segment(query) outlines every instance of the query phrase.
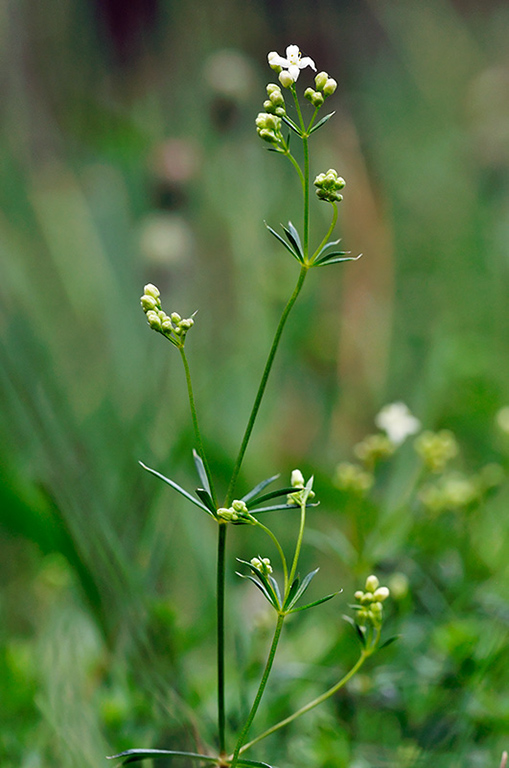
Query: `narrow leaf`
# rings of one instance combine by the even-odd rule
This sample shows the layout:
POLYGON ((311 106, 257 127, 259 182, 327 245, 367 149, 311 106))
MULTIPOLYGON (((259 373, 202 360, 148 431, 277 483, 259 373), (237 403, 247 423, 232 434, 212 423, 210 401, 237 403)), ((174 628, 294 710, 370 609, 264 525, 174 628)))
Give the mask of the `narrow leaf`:
POLYGON ((310 603, 300 607, 292 608, 289 613, 299 612, 326 602, 334 597, 338 594, 342 592, 342 590, 338 590, 340 591, 330 594, 310 603))
POLYGON ((279 586, 275 578, 269 574, 268 579, 277 597, 278 601, 278 606, 282 605, 281 604, 281 595, 280 591, 279 586))
POLYGON ((193 456, 198 475, 201 482, 204 488, 212 498, 212 494, 205 466, 203 461, 195 449, 193 449, 193 456))
POLYGON ((341 237, 340 239, 328 242, 320 248, 320 249, 315 255, 314 261, 316 261, 326 249, 332 246, 339 244, 340 241, 341 243, 341 237))
POLYGON ((261 761, 255 761, 240 759, 236 765, 241 766, 256 768, 273 768, 268 764, 261 761))
POLYGON ((287 495, 291 493, 295 492, 295 488, 292 486, 276 490, 263 495, 253 500, 253 504, 257 504, 262 503, 270 499, 279 497, 287 495))
POLYGON ((260 493, 270 484, 281 476, 278 474, 262 481, 251 490, 247 494, 243 496, 241 500, 245 502, 246 504, 260 493))
POLYGON ((256 574, 267 591, 273 599, 271 601, 275 608, 279 610, 280 604, 280 596, 279 589, 276 584, 276 591, 271 582, 274 581, 270 576, 268 577, 259 569, 251 563, 243 560, 237 557, 237 561, 238 561, 244 564, 250 568, 256 574))
POLYGON ((127 758, 122 760, 123 765, 147 759, 156 759, 171 756, 177 757, 180 756, 196 760, 204 761, 213 763, 217 763, 217 758, 205 755, 183 751, 152 749, 130 749, 115 755, 106 757, 109 760, 127 758))
POLYGON ((289 221, 288 227, 281 225, 288 239, 295 250, 299 255, 299 260, 303 261, 304 257, 301 241, 297 231, 289 221))
POLYGON ((301 262, 301 258, 281 236, 273 229, 269 225, 265 224, 267 228, 284 246, 292 255, 295 259, 301 262))
POLYGON ((153 469, 147 466, 140 461, 138 462, 145 470, 158 477, 168 484, 186 498, 194 504, 205 511, 209 514, 212 515, 211 511, 202 502, 197 499, 184 489, 175 482, 153 469))
POLYGON ((320 264, 326 261, 330 258, 347 255, 351 252, 335 251, 334 251, 316 258, 314 262, 312 263, 316 264, 320 264))
POLYGON ((302 138, 302 134, 300 129, 299 128, 292 119, 285 115, 284 114, 281 118, 283 122, 289 126, 294 132, 302 138))
POLYGON ((283 606, 284 611, 292 604, 294 596, 297 591, 299 587, 300 581, 300 577, 296 577, 292 583, 289 589, 287 597, 283 606))
POLYGON ((212 513, 215 518, 217 516, 217 512, 212 499, 208 491, 202 488, 197 488, 196 493, 212 513))
POLYGON ((343 615, 343 619, 349 623, 354 629, 360 641, 363 648, 367 647, 366 646, 366 638, 365 633, 359 625, 350 617, 346 615, 343 615))
POLYGON ((243 574, 239 572, 235 574, 244 579, 250 580, 251 582, 257 586, 274 608, 278 609, 277 603, 275 601, 263 584, 261 583, 254 577, 250 574, 243 574))
MULTIPOLYGON (((300 509, 300 505, 292 504, 293 505, 284 504, 280 504, 271 506, 258 508, 249 510, 251 514, 255 514, 267 512, 271 511, 284 510, 291 510, 300 509)), ((319 502, 312 503, 307 503, 305 508, 317 507, 319 504, 319 502)), ((294 491, 297 489, 291 489, 294 491)))
POLYGON ((323 126, 335 113, 336 112, 333 112, 323 117, 319 122, 315 124, 309 132, 308 135, 310 135, 323 126))
POLYGON ((297 602, 304 593, 308 587, 311 581, 316 574, 320 570, 317 567, 315 570, 307 574, 302 581, 299 588, 296 592, 292 601, 289 605, 290 608, 297 602))
POLYGON ((359 259, 363 255, 361 254, 355 257, 332 258, 330 257, 334 256, 338 254, 330 254, 326 259, 322 259, 316 266, 325 266, 331 264, 348 261, 354 261, 359 259))
POLYGON ((401 635, 396 635, 391 637, 382 643, 378 648, 378 650, 382 650, 382 649, 387 647, 399 639, 400 639, 401 635))

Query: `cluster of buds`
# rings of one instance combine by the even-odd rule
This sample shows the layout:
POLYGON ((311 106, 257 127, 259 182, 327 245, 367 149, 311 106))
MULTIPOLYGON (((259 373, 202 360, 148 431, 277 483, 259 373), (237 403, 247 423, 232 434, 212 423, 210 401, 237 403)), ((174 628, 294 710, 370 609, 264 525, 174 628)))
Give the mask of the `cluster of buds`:
POLYGON ((337 87, 337 82, 326 73, 323 71, 316 75, 315 82, 316 90, 309 87, 305 90, 304 95, 317 109, 322 106, 326 98, 334 93, 337 87))
POLYGON ((396 448, 395 444, 385 435, 381 434, 373 434, 366 437, 354 447, 354 453, 367 467, 372 467, 380 461, 388 458, 393 454, 396 448))
MULTIPOLYGON (((305 481, 301 471, 298 469, 294 469, 291 474, 291 486, 297 490, 287 496, 287 504, 292 505, 299 505, 302 503, 303 493, 305 490, 305 481)), ((306 500, 314 498, 315 494, 311 489, 307 495, 306 500)))
POLYGON ((266 113, 273 114, 279 117, 286 115, 285 101, 281 89, 277 84, 269 83, 266 88, 268 99, 264 101, 263 106, 266 113))
POLYGON ((335 486, 344 491, 353 493, 361 496, 367 493, 371 488, 374 482, 374 478, 372 474, 364 469, 359 465, 348 462, 342 462, 337 466, 334 480, 335 486))
POLYGON ((269 558, 254 557, 250 560, 250 564, 257 569, 266 576, 270 575, 273 571, 270 560, 269 558))
POLYGON ((439 473, 444 470, 448 462, 456 456, 458 452, 458 445, 453 433, 448 430, 441 430, 440 432, 434 433, 430 431, 425 431, 421 433, 414 443, 415 449, 425 465, 429 470, 435 473, 439 473))
POLYGON ((346 182, 343 178, 338 176, 337 171, 333 169, 329 169, 326 173, 322 173, 317 176, 314 181, 314 184, 317 188, 316 192, 319 199, 333 203, 342 201, 343 197, 339 192, 344 187, 346 182))
POLYGON ((436 484, 427 484, 420 490, 419 499, 429 512, 437 514, 447 510, 462 509, 480 498, 483 489, 479 476, 468 477, 459 473, 445 473, 436 484))
POLYGON ((225 522, 242 523, 252 522, 254 518, 250 515, 246 503, 240 500, 234 500, 230 508, 219 508, 217 511, 217 518, 225 522))
POLYGON ((281 127, 282 122, 280 117, 275 114, 264 112, 260 112, 255 121, 257 133, 259 137, 268 142, 274 144, 279 144, 282 138, 281 127))
POLYGON ((160 299, 160 292, 157 287, 151 284, 147 284, 144 288, 144 293, 140 300, 141 305, 151 328, 161 333, 173 343, 177 346, 182 347, 187 333, 194 324, 193 317, 183 319, 178 313, 174 312, 169 315, 162 309, 160 299))
POLYGON ((370 575, 366 580, 365 591, 359 590, 355 592, 354 596, 357 601, 358 605, 353 606, 356 610, 356 623, 363 627, 370 625, 377 629, 381 626, 383 619, 383 602, 390 596, 390 590, 386 587, 380 585, 378 578, 374 575, 370 575))

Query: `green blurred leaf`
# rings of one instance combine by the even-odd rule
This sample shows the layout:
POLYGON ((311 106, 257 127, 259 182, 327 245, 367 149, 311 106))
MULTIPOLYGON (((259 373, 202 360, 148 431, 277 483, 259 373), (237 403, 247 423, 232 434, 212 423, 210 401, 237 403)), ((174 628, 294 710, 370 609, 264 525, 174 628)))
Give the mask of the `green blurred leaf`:
POLYGON ((139 461, 139 464, 147 471, 163 480, 165 482, 195 505, 206 512, 213 517, 214 516, 210 509, 203 503, 197 499, 171 479, 170 479, 139 461))
POLYGON ((111 760, 122 759, 122 765, 140 761, 147 759, 158 759, 170 756, 177 757, 186 757, 194 760, 198 760, 213 763, 217 763, 217 758, 201 754, 183 751, 152 749, 130 749, 115 755, 106 757, 111 760))

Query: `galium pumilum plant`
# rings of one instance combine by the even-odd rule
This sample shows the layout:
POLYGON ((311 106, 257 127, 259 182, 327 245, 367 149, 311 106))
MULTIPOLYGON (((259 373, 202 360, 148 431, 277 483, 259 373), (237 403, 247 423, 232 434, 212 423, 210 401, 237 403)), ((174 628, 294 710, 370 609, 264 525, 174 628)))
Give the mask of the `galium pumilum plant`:
POLYGON ((193 455, 199 482, 194 494, 154 469, 142 464, 143 468, 165 482, 208 516, 217 528, 217 577, 216 600, 217 642, 217 744, 204 754, 167 749, 132 749, 114 756, 125 764, 158 757, 179 756, 220 767, 263 766, 268 764, 246 758, 246 752, 259 742, 334 695, 379 647, 383 618, 383 604, 390 592, 373 574, 368 577, 364 589, 355 592, 354 619, 346 617, 354 627, 360 643, 360 654, 356 664, 328 690, 262 733, 251 736, 253 723, 267 685, 286 618, 291 614, 313 608, 333 598, 338 591, 308 603, 301 601, 318 568, 300 578, 299 563, 308 509, 314 506, 313 476, 306 481, 299 469, 292 472, 289 484, 274 490, 267 490, 279 478, 277 474, 260 482, 240 499, 236 495, 237 481, 285 325, 311 268, 329 266, 356 258, 336 248, 340 240, 330 240, 336 224, 344 181, 333 168, 318 174, 313 182, 318 199, 331 206, 331 223, 322 240, 315 247, 310 244, 310 165, 309 142, 314 133, 325 125, 334 113, 330 113, 318 119, 321 108, 336 89, 338 83, 325 72, 319 72, 314 79, 314 87, 305 88, 303 96, 312 106, 301 104, 296 85, 302 69, 309 68, 317 72, 312 58, 302 56, 297 46, 289 45, 284 58, 273 51, 268 56, 269 66, 278 74, 279 84, 268 83, 263 109, 256 118, 256 132, 270 150, 286 157, 295 170, 302 190, 301 231, 289 221, 280 234, 268 224, 267 229, 295 259, 299 268, 296 284, 280 317, 236 459, 225 497, 221 502, 205 453, 185 347, 188 334, 194 324, 194 316, 186 319, 176 312, 166 313, 162 306, 159 289, 151 284, 146 285, 141 302, 148 324, 178 350, 183 363, 196 445, 193 455), (255 584, 274 611, 274 633, 260 681, 248 714, 237 734, 228 734, 226 727, 225 674, 225 610, 226 540, 230 527, 238 525, 256 527, 266 535, 278 561, 279 576, 269 557, 257 555, 249 561, 238 559, 241 568, 237 575, 255 584), (293 509, 298 518, 295 545, 290 559, 266 521, 269 513, 293 509), (290 147, 291 135, 302 143, 299 159, 290 147))

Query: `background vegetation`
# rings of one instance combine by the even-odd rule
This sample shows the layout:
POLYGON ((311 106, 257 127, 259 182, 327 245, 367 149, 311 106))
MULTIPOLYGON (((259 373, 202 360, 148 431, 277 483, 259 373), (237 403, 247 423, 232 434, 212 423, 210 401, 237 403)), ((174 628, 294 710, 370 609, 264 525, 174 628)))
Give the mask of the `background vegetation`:
MULTIPOLYGON (((462 449, 454 464, 469 476, 493 462, 509 470, 509 437, 496 428, 495 415, 509 400, 509 115, 508 6, 505 2, 456 0, 292 0, 107 2, 2 0, 0 19, 3 123, 0 141, 0 356, 0 533, 0 684, 1 690, 0 761, 3 768, 81 768, 104 765, 104 755, 130 747, 194 748, 198 720, 214 732, 214 526, 138 467, 139 459, 192 486, 192 437, 179 358, 147 326, 137 301, 145 281, 159 285, 166 307, 199 315, 187 346, 214 471, 226 483, 278 313, 294 282, 293 263, 262 226, 296 217, 298 194, 291 172, 257 140, 253 124, 270 77, 265 54, 294 42, 340 82, 331 104, 338 114, 316 138, 313 174, 334 166, 347 180, 341 227, 345 247, 365 255, 358 263, 313 272, 286 336, 244 467, 243 485, 295 467, 314 472, 321 506, 313 515, 307 550, 309 565, 321 564, 316 594, 343 586, 345 594, 289 625, 268 702, 267 724, 289 712, 289 687, 297 705, 323 689, 356 658, 356 639, 341 618, 353 592, 374 569, 395 592, 388 630, 402 634, 346 691, 256 752, 278 765, 364 768, 421 766, 496 767, 509 738, 507 481, 480 502, 432 513, 410 492, 419 470, 411 439, 381 471, 370 502, 335 488, 337 462, 351 459, 353 445, 373 428, 373 417, 384 403, 403 399, 428 429, 453 429, 462 449)), ((234 557, 258 554, 239 528, 231 538, 232 643, 229 685, 232 727, 246 706, 267 647, 266 615, 247 584, 234 582, 234 557), (235 677, 245 661, 246 678, 235 677)))

